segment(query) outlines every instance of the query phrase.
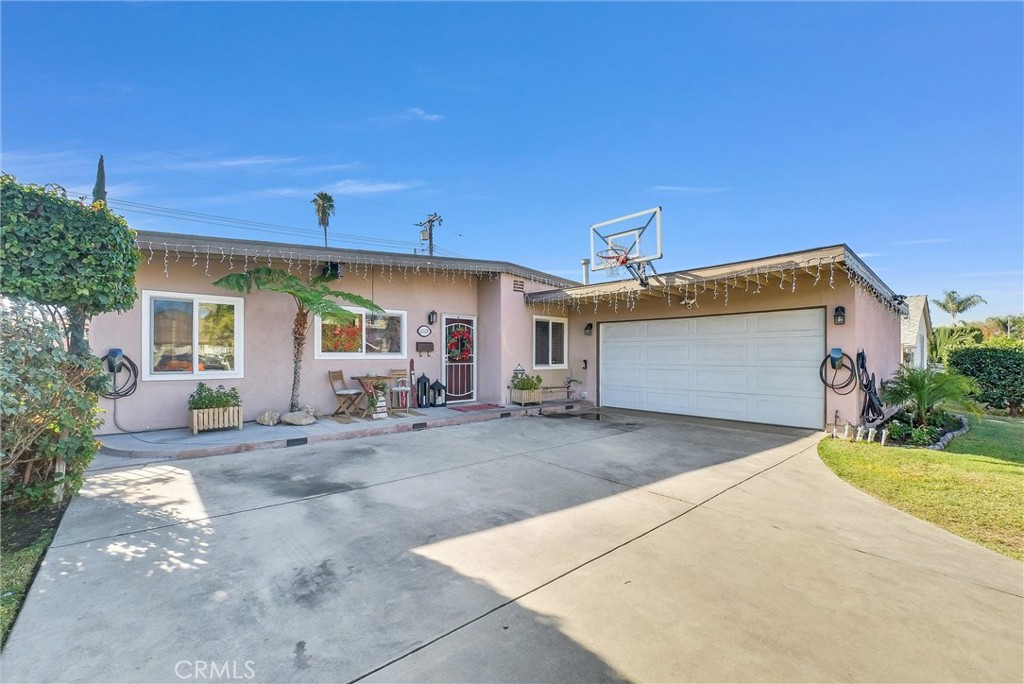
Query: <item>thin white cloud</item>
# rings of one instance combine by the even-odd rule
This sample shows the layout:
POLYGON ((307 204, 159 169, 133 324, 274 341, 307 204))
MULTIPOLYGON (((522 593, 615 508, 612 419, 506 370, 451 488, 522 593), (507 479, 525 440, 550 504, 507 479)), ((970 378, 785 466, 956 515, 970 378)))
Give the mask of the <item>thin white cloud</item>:
POLYGON ((903 246, 923 245, 932 244, 938 244, 951 242, 951 239, 947 238, 925 238, 927 239, 922 239, 902 241, 897 241, 893 243, 894 245, 903 246))
POLYGON ((862 258, 875 257, 886 256, 886 253, 878 253, 866 252, 862 253, 858 252, 858 256, 862 258))
POLYGON ((301 166, 285 170, 292 175, 307 175, 311 174, 353 170, 358 168, 362 165, 360 162, 354 161, 354 162, 331 164, 324 164, 305 166, 301 166))
POLYGON ((719 193, 729 191, 729 187, 686 186, 674 185, 657 185, 648 189, 649 192, 656 192, 666 194, 689 195, 698 195, 719 193))
POLYGON ((401 191, 416 188, 425 184, 421 181, 407 182, 381 182, 357 180, 345 180, 329 185, 327 191, 333 194, 346 195, 365 195, 401 191))
POLYGON ((242 157, 215 158, 206 160, 198 159, 191 161, 177 162, 164 165, 177 170, 185 170, 208 169, 219 167, 234 169, 262 168, 292 164, 302 159, 298 157, 285 157, 258 155, 253 155, 242 157))
POLYGON ((420 108, 413 107, 396 114, 387 115, 373 118, 373 121, 378 124, 388 126, 394 126, 417 121, 430 122, 438 122, 444 120, 444 115, 433 113, 429 113, 420 108))

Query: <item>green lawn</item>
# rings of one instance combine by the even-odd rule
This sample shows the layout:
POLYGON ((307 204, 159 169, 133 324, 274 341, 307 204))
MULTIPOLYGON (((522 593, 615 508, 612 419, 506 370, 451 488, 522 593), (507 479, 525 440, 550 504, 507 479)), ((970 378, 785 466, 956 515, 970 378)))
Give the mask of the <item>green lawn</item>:
POLYGON ((4 510, 0 519, 0 643, 5 642, 40 562, 53 538, 63 512, 62 507, 34 513, 4 510))
POLYGON ((892 447, 827 439, 819 444, 819 456, 838 475, 855 486, 895 507, 1012 558, 1024 561, 1024 420, 986 417, 973 421, 970 432, 954 440, 945 451, 892 447))

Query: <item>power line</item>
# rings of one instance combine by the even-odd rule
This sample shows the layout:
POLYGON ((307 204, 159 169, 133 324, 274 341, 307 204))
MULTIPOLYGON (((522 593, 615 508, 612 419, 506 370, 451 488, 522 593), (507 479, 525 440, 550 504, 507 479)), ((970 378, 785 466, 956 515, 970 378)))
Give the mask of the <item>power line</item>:
MULTIPOLYGON (((307 237, 319 237, 319 232, 309 229, 279 224, 228 217, 153 205, 114 198, 109 198, 108 203, 112 206, 140 214, 185 220, 195 223, 247 230, 255 232, 307 237)), ((383 238, 375 238, 343 233, 334 233, 330 236, 340 242, 369 245, 394 249, 410 250, 417 248, 417 243, 383 238)), ((436 250, 449 256, 463 257, 464 255, 437 246, 436 250)))

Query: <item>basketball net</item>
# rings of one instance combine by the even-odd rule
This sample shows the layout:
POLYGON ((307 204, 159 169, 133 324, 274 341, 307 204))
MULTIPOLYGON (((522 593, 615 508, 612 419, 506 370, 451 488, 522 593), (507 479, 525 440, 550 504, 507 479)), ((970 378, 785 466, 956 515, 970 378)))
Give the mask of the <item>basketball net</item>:
POLYGON ((620 273, 620 268, 628 262, 628 254, 625 249, 613 247, 597 253, 598 258, 602 259, 607 265, 605 269, 610 277, 617 278, 620 273))

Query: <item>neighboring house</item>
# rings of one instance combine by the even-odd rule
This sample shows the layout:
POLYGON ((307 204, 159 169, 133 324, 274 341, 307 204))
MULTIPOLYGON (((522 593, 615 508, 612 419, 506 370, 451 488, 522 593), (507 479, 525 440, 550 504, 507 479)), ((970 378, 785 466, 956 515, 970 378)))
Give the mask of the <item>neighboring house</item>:
POLYGON ((147 232, 137 238, 144 259, 136 276, 140 297, 130 312, 97 316, 91 323, 90 344, 97 355, 118 347, 140 367, 137 392, 117 401, 116 423, 111 400, 102 433, 187 425, 186 400, 199 381, 238 387, 247 421, 265 411, 286 409, 292 380, 291 329, 296 307, 289 296, 263 290, 241 295, 212 286, 213 281, 230 272, 267 264, 307 275, 320 272, 328 263, 340 264, 344 277, 331 286, 370 298, 387 312, 383 315, 360 315, 356 324, 343 329, 317 321, 313 323, 302 367, 301 402, 330 412, 335 404, 326 371, 343 369, 348 377, 410 367, 449 386, 448 401, 506 403, 513 370, 519 365, 549 386, 564 386, 570 376, 574 393, 599 405, 821 429, 834 420, 857 423, 863 396, 858 388, 843 396, 823 387, 818 369, 831 347, 840 347, 853 358, 862 349, 879 381, 892 376, 900 362, 899 317, 904 311, 889 288, 845 245, 652 276, 646 288, 631 280, 583 285, 511 263, 339 249, 147 232), (835 325, 835 306, 845 307, 845 325, 835 325), (433 344, 433 352, 417 351, 417 342, 433 344), (458 353, 444 353, 455 341, 458 353))
POLYGON ((926 368, 929 362, 928 355, 929 343, 932 333, 929 302, 926 295, 907 296, 906 301, 908 313, 901 321, 901 332, 902 360, 903 364, 918 368, 926 368))

